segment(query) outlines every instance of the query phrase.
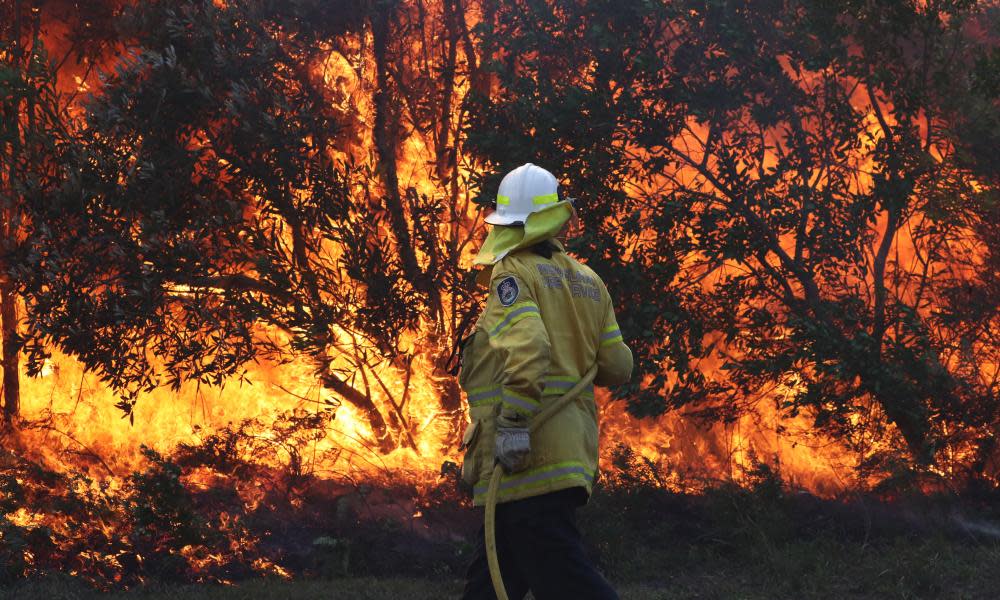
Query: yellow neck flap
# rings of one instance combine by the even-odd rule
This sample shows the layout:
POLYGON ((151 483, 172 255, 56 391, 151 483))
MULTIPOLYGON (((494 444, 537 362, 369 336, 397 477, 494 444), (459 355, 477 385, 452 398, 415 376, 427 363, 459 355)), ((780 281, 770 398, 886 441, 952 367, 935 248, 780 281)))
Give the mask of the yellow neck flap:
POLYGON ((539 242, 552 238, 556 236, 573 215, 573 207, 569 201, 561 201, 529 215, 523 226, 493 226, 474 261, 476 266, 487 266, 494 265, 512 252, 532 246, 539 242))

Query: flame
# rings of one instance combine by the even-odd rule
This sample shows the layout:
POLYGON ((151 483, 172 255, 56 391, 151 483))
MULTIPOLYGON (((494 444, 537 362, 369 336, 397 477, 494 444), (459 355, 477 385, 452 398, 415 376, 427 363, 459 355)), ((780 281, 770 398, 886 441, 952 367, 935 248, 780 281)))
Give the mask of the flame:
MULTIPOLYGON (((450 338, 462 333, 427 318, 397 342, 400 355, 413 357, 409 363, 388 359, 369 362, 347 352, 333 357, 330 369, 352 373, 349 383, 368 395, 381 414, 396 422, 394 449, 384 453, 366 412, 319 385, 315 364, 306 358, 250 365, 245 375, 216 388, 187 382, 177 390, 157 389, 142 396, 131 420, 121 418, 115 393, 73 359, 55 350, 37 378, 22 377, 22 427, 18 434, 20 451, 56 473, 84 473, 90 479, 73 481, 73 492, 82 496, 113 497, 126 495, 131 475, 151 467, 143 446, 168 456, 182 449, 202 448, 217 438, 232 444, 232 455, 263 473, 271 470, 350 484, 406 481, 424 490, 440 483, 443 462, 460 460, 455 426, 468 418, 465 406, 451 407, 445 399, 456 391, 453 379, 441 371, 439 357, 447 353, 450 338)), ((901 444, 874 405, 867 417, 855 414, 853 420, 870 419, 869 435, 855 452, 816 432, 807 414, 789 418, 780 406, 804 385, 798 373, 789 372, 778 385, 750 400, 752 407, 734 421, 707 427, 677 411, 657 418, 635 419, 604 390, 598 394, 602 442, 602 468, 611 472, 619 445, 624 445, 653 468, 659 486, 695 492, 720 481, 739 481, 762 463, 778 470, 789 483, 820 495, 833 496, 850 487, 872 483, 858 478, 859 467, 875 452, 901 444)), ((469 195, 474 165, 462 154, 462 116, 456 107, 445 125, 449 148, 438 147, 435 134, 412 129, 400 140, 395 159, 400 188, 455 204, 455 221, 438 225, 441 239, 475 238, 480 216, 469 195), (453 172, 442 178, 439 159, 447 150, 455 154, 453 172)), ((310 68, 345 127, 335 149, 338 159, 370 164, 374 158, 375 67, 370 33, 341 47, 331 48, 310 68)), ((292 574, 273 559, 252 554, 259 541, 245 531, 237 518, 222 512, 214 523, 229 536, 228 548, 193 543, 166 550, 183 558, 196 580, 229 581, 204 574, 219 571, 235 556, 247 557, 254 572, 288 579, 292 574)), ((264 477, 245 479, 209 463, 188 467, 181 483, 189 489, 233 488, 249 513, 265 505, 270 491, 264 477)), ((78 534, 67 516, 46 514, 24 505, 5 515, 7 521, 28 531, 48 527, 67 540, 78 534)), ((953 251, 960 258, 947 265, 930 265, 956 279, 970 278, 983 259, 982 250, 971 246, 975 237, 970 230, 953 251)), ((899 268, 910 274, 921 268, 922 241, 902 226, 890 249, 899 268)), ((685 258, 686 274, 707 291, 740 265, 728 263, 712 267, 704 255, 685 258)), ((59 81, 63 92, 83 94, 100 88, 96 69, 68 60, 59 81)), ((75 554, 76 571, 122 572, 126 554, 88 550, 75 554)), ((692 119, 675 144, 697 162, 703 158, 707 128, 692 119)), ((451 106, 458 107, 471 87, 470 67, 459 59, 451 106)), ((630 194, 653 196, 673 185, 669 179, 626 183, 630 194)), ((859 191, 872 189, 870 153, 854 157, 860 177, 850 184, 859 191)), ((884 135, 878 119, 868 112, 858 142, 868 148, 884 135)), ((711 358, 697 367, 711 380, 726 380, 722 362, 711 358)), ((114 523, 98 520, 87 526, 105 540, 121 538, 114 523)), ((66 28, 53 24, 48 33, 52 48, 65 50, 66 28)), ((461 267, 471 267, 475 243, 461 245, 457 258, 461 267)), ((384 185, 374 177, 353 182, 360 196, 384 185)), ((695 170, 682 169, 670 177, 687 185, 699 180, 695 170)), ((338 348, 357 346, 349 331, 334 331, 338 348)), ((797 73, 804 86, 821 84, 821 73, 797 73)), ((1000 366, 988 363, 980 375, 986 380, 996 377, 1000 366)), ((920 291, 913 285, 902 290, 901 297, 912 302, 920 291)), ((876 241, 888 225, 884 214, 873 228, 876 241)), ((960 463, 967 448, 950 448, 952 463, 960 463)), ((479 16, 473 9, 463 16, 471 30, 479 16)), ((869 101, 860 86, 855 92, 858 107, 869 101)), ((443 312, 454 315, 453 299, 444 297, 443 312)), ((943 161, 950 149, 936 146, 934 158, 943 161)), ((926 302, 916 307, 926 317, 936 308, 926 302)), ((766 152, 764 167, 778 160, 772 148, 766 152)), ((407 506, 410 518, 423 518, 423 511, 407 506)), ((657 231, 646 230, 639 241, 656 239, 657 231)), ((417 259, 424 267, 431 258, 417 249, 417 259)), ((342 249, 331 247, 324 250, 336 261, 342 249)), ((774 132, 769 143, 778 148, 784 140, 774 132)), ((636 147, 629 152, 641 163, 644 150, 636 147)), ((790 251, 794 240, 782 238, 781 245, 790 251)), ((280 332, 262 331, 262 335, 280 339, 280 332)), ((217 0, 214 5, 224 10, 228 2, 217 0)), ((422 50, 414 40, 414 57, 422 50)))
MULTIPOLYGON (((309 472, 341 477, 380 478, 401 470, 417 480, 433 481, 443 461, 457 460, 454 423, 465 416, 460 410, 443 408, 442 393, 449 385, 448 376, 440 373, 434 357, 446 351, 440 342, 440 324, 424 321, 419 330, 399 340, 400 353, 415 357, 405 368, 390 361, 359 365, 355 356, 334 356, 332 368, 354 371, 352 383, 363 387, 381 412, 405 424, 397 448, 387 454, 376 449, 375 434, 364 411, 320 388, 313 364, 305 360, 252 366, 244 379, 231 381, 217 389, 186 383, 178 391, 156 390, 142 397, 132 423, 118 418, 114 394, 71 359, 55 351, 37 379, 23 379, 23 412, 26 443, 54 469, 82 465, 101 476, 118 477, 143 467, 141 444, 167 454, 180 445, 195 446, 220 430, 253 422, 264 424, 254 435, 261 444, 273 446, 262 463, 278 468, 293 460, 307 460, 309 472), (298 457, 267 424, 277 423, 283 415, 327 415, 329 422, 322 435, 308 442, 309 457, 298 457)), ((674 413, 657 419, 635 420, 626 413, 624 405, 600 396, 605 439, 624 441, 675 479, 692 468, 707 478, 732 478, 763 457, 781 466, 782 473, 814 492, 831 493, 843 488, 863 457, 850 456, 831 441, 815 436, 805 416, 788 419, 776 406, 798 386, 795 373, 789 373, 784 383, 755 401, 755 409, 735 422, 706 429, 674 413)), ((309 68, 346 126, 336 148, 341 158, 361 162, 373 157, 376 67, 370 31, 358 39, 330 48, 309 68)), ((411 129, 399 142, 396 166, 401 187, 422 196, 458 199, 457 223, 441 223, 441 236, 469 235, 478 226, 478 212, 461 188, 468 185, 473 165, 459 158, 447 187, 433 171, 441 151, 432 134, 411 129)), ((60 81, 63 91, 84 92, 99 86, 93 65, 67 60, 60 81)), ((696 162, 703 159, 707 127, 692 118, 674 144, 696 162)), ((705 257, 691 255, 685 265, 706 289, 718 284, 726 272, 740 266, 726 263, 709 273, 705 257)), ((903 227, 892 246, 898 262, 912 271, 919 256, 919 242, 903 227)), ((48 25, 46 38, 53 51, 69 51, 70 26, 57 19, 48 25)), ((469 67, 460 57, 451 106, 457 107, 470 89, 469 67)), ((868 111, 858 142, 868 148, 884 135, 873 111, 868 111)), ((787 57, 779 57, 784 70, 807 87, 824 85, 822 72, 796 71, 787 57)), ((653 194, 671 185, 667 180, 628 183, 633 194, 653 194)), ((461 115, 453 114, 446 126, 456 151, 461 157, 461 115)), ((783 144, 782 134, 772 131, 763 166, 777 162, 775 149, 783 144)), ((684 168, 670 176, 688 185, 698 179, 694 170, 684 168)), ((466 244, 457 258, 463 266, 471 266, 473 244, 466 244)), ((700 366, 709 377, 724 379, 720 363, 700 366)), ((870 155, 862 152, 857 160, 858 173, 869 173, 870 155)), ((858 107, 869 101, 865 90, 857 85, 852 99, 858 107)), ((863 175, 851 185, 862 191, 871 188, 871 176, 863 175)), ((480 17, 472 7, 462 16, 471 30, 480 17)), ((338 341, 346 347, 355 341, 347 331, 338 331, 338 341)), ((379 181, 356 181, 357 190, 381 186, 379 181)), ((415 39, 409 49, 415 58, 426 49, 415 39)), ((963 268, 970 272, 976 263, 974 254, 963 268)), ((643 160, 641 147, 632 149, 636 161, 643 160)), ((334 246, 326 250, 335 260, 341 251, 334 246)), ((97 59, 104 66, 114 60, 111 56, 97 59)), ((938 160, 948 149, 934 148, 938 160)), ((418 259, 425 264, 430 257, 418 252, 418 259)), ((208 479, 219 475, 206 472, 197 477, 208 479)), ((228 4, 221 0, 214 5, 223 11, 228 4)), ((884 214, 875 232, 886 227, 884 214)), ((639 235, 653 239, 654 230, 639 235)), ((781 239, 790 250, 792 239, 781 239)), ((927 314, 934 307, 917 307, 927 314)))

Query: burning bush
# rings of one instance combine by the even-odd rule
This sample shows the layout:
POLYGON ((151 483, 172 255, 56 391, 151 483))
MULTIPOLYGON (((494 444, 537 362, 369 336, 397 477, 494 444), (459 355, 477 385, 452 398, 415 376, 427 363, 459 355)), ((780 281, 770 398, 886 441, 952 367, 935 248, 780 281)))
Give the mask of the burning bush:
POLYGON ((131 585, 152 577, 217 582, 251 575, 377 569, 393 562, 347 534, 354 528, 411 558, 415 546, 451 565, 455 547, 399 522, 441 522, 458 499, 439 482, 440 465, 453 461, 466 412, 448 368, 478 306, 470 259, 481 235, 479 205, 488 204, 501 172, 531 159, 556 172, 585 224, 570 249, 607 278, 640 369, 631 386, 598 395, 604 438, 625 444, 605 451, 608 491, 656 513, 656 505, 687 510, 671 493, 723 487, 724 522, 745 538, 788 539, 781 516, 760 506, 784 506, 798 486, 833 498, 850 487, 892 493, 996 486, 999 415, 997 177, 991 123, 998 122, 996 7, 984 2, 619 2, 455 0, 377 3, 172 1, 44 4, 15 0, 0 7, 0 193, 2 205, 0 308, 6 448, 0 502, 4 579, 64 568, 102 585, 131 585), (115 402, 130 419, 119 423, 105 405, 115 402))

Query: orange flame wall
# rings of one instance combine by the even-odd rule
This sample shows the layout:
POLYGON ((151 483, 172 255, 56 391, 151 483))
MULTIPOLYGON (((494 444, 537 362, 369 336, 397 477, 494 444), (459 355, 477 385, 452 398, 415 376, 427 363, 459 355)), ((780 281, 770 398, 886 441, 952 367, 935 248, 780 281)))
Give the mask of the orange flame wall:
MULTIPOLYGON (((435 324, 424 323, 425 329, 400 345, 415 350, 411 376, 388 362, 365 373, 372 378, 371 393, 378 407, 386 407, 391 398, 408 400, 401 410, 411 426, 416 448, 400 448, 386 455, 376 451, 371 428, 363 414, 320 387, 311 364, 304 360, 281 365, 253 365, 245 382, 234 380, 219 389, 186 384, 177 392, 162 388, 140 398, 133 423, 121 418, 115 395, 72 359, 56 353, 39 378, 22 380, 23 447, 59 469, 84 468, 96 476, 122 476, 142 465, 141 444, 168 453, 179 444, 196 444, 214 432, 252 419, 260 423, 249 430, 263 444, 274 448, 255 460, 284 467, 295 452, 304 463, 302 468, 323 477, 358 479, 405 475, 417 483, 437 480, 444 460, 458 461, 453 414, 443 409, 440 394, 447 376, 436 371, 432 357, 444 350, 427 341, 435 324), (291 447, 275 425, 286 414, 325 414, 333 417, 318 436, 291 447)), ((790 419, 780 416, 777 406, 798 384, 791 373, 785 382, 759 399, 754 409, 734 423, 705 428, 677 413, 639 421, 626 414, 623 404, 609 402, 607 394, 598 394, 606 465, 616 445, 625 444, 655 467, 662 485, 683 489, 698 489, 715 480, 740 479, 759 462, 776 466, 787 479, 816 493, 831 494, 856 483, 854 470, 863 458, 814 433, 806 416, 790 419)), ((312 67, 327 89, 329 101, 353 123, 355 136, 338 149, 356 161, 373 161, 373 88, 375 76, 370 39, 362 39, 348 52, 330 49, 326 60, 312 67)), ((468 196, 471 165, 461 156, 461 117, 457 108, 449 124, 460 167, 448 190, 443 188, 434 163, 440 151, 433 136, 409 129, 398 145, 397 167, 400 185, 427 196, 460 197, 465 221, 460 232, 446 231, 442 235, 467 235, 475 239, 479 216, 468 196)), ((63 84, 84 89, 97 83, 76 65, 63 84)), ((452 105, 459 106, 470 85, 467 78, 460 77, 453 92, 452 105)), ((902 235, 895 247, 903 255, 912 254, 912 241, 902 235)), ((53 23, 48 32, 56 40, 65 31, 53 23)), ((473 243, 463 252, 462 261, 469 266, 473 243)), ((471 13, 464 15, 470 28, 476 16, 471 13)), ((719 369, 704 365, 706 372, 719 374, 719 369)))

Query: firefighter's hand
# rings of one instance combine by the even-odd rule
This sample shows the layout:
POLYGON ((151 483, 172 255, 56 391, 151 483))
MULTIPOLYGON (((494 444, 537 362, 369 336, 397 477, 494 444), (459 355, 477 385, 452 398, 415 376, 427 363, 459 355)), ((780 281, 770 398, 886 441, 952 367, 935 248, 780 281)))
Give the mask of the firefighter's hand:
POLYGON ((507 473, 513 473, 524 469, 527 465, 527 461, 530 450, 530 437, 528 427, 515 427, 505 426, 503 422, 498 422, 495 444, 495 457, 507 473))

